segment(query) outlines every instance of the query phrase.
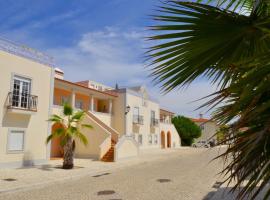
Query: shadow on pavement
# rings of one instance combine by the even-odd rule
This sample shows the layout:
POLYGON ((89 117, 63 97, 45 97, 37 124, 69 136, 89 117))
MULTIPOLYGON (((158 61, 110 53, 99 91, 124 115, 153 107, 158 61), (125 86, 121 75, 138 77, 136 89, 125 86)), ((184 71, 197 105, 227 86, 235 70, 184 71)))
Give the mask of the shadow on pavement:
MULTIPOLYGON (((237 200, 237 196, 238 192, 236 190, 233 194, 231 191, 232 187, 222 187, 218 189, 216 190, 218 191, 212 191, 207 194, 203 199, 204 200, 237 200)), ((263 200, 263 193, 264 195, 267 189, 266 187, 256 198, 255 200, 263 200)), ((249 200, 252 198, 250 197, 246 197, 242 200, 249 200)), ((270 186, 270 185, 268 185, 268 189, 270 186)))

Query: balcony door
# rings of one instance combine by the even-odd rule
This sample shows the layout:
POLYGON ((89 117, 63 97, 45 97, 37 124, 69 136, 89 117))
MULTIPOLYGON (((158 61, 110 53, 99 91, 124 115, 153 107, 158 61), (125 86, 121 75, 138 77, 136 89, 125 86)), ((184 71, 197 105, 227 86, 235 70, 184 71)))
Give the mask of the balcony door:
POLYGON ((22 77, 14 76, 13 83, 12 100, 12 105, 13 107, 24 108, 28 108, 30 99, 29 97, 30 95, 31 84, 31 80, 22 77))

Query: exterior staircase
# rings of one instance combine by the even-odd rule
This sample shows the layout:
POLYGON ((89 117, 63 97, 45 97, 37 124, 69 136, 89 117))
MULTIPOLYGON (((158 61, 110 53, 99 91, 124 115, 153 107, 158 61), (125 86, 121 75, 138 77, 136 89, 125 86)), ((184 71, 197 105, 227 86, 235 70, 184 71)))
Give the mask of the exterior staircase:
POLYGON ((103 157, 101 160, 105 162, 114 162, 114 156, 115 146, 116 142, 112 140, 111 141, 111 147, 108 151, 103 157))
POLYGON ((88 116, 101 126, 111 134, 111 146, 109 150, 106 153, 101 159, 101 161, 108 162, 114 162, 114 156, 115 146, 118 141, 119 133, 114 129, 107 125, 98 118, 92 113, 89 111, 87 112, 86 112, 88 116))

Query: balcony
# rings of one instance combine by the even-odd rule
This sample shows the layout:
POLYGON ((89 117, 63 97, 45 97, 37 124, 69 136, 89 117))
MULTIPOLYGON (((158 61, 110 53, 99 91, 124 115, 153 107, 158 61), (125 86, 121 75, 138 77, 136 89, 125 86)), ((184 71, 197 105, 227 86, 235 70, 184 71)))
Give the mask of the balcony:
POLYGON ((151 124, 149 125, 154 126, 158 126, 159 122, 159 120, 157 119, 151 118, 151 123, 150 121, 151 124))
POLYGON ((136 124, 143 125, 143 116, 137 115, 133 115, 133 123, 136 124))
POLYGON ((7 109, 12 110, 28 111, 33 112, 37 112, 37 108, 38 98, 39 97, 25 93, 11 92, 8 93, 7 104, 7 109))
POLYGON ((160 119, 160 123, 168 124, 172 124, 170 120, 168 119, 160 119))

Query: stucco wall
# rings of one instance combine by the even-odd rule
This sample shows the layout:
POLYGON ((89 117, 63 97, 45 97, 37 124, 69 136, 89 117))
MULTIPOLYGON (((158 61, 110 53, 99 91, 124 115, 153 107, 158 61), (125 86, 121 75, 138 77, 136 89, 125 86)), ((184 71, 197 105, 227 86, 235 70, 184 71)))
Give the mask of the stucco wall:
POLYGON ((195 123, 199 126, 204 126, 204 129, 202 131, 202 135, 201 137, 196 139, 196 141, 205 140, 209 140, 213 135, 215 140, 216 138, 216 136, 214 136, 217 131, 219 128, 219 127, 216 122, 212 121, 208 121, 210 122, 200 123, 202 122, 197 122, 195 123))
POLYGON ((1 82, 0 97, 0 164, 12 162, 19 164, 24 162, 27 163, 32 163, 32 161, 38 162, 46 159, 46 148, 45 142, 48 132, 48 124, 47 120, 49 116, 50 98, 51 91, 50 89, 52 74, 52 68, 15 55, 0 51, 0 66, 1 70, 0 77, 1 82), (7 94, 12 90, 12 84, 13 75, 16 75, 31 79, 31 94, 38 96, 38 101, 37 112, 33 114, 27 114, 25 110, 21 114, 13 113, 8 113, 6 107, 7 94), (15 128, 21 130, 25 130, 25 144, 23 152, 13 153, 8 153, 7 149, 8 131, 15 128))
POLYGON ((125 134, 125 107, 126 109, 125 100, 125 94, 123 93, 119 93, 117 98, 114 100, 113 105, 112 125, 112 129, 113 128, 119 132, 120 136, 120 137, 125 134))
POLYGON ((104 123, 109 126, 112 127, 112 114, 107 113, 93 112, 92 113, 104 123))
POLYGON ((127 133, 130 134, 134 135, 136 140, 138 141, 139 134, 140 135, 142 135, 142 145, 139 147, 143 148, 159 147, 159 144, 154 144, 154 140, 151 145, 149 142, 149 135, 153 135, 156 134, 158 138, 159 137, 159 133, 160 131, 159 126, 152 126, 151 128, 151 111, 155 111, 155 118, 158 119, 160 114, 159 111, 159 104, 150 100, 146 100, 146 105, 147 106, 143 105, 143 101, 142 97, 139 97, 132 94, 127 93, 126 99, 127 103, 130 107, 130 111, 127 115, 127 133), (143 124, 134 124, 133 121, 133 112, 135 107, 139 107, 139 115, 143 116, 143 124))
POLYGON ((139 150, 136 142, 133 138, 129 137, 123 136, 119 141, 115 148, 115 161, 127 158, 138 156, 139 150))
POLYGON ((171 148, 173 148, 180 147, 181 145, 181 138, 180 138, 178 133, 176 129, 173 124, 167 123, 160 123, 160 128, 161 132, 164 131, 165 135, 165 139, 166 149, 167 147, 167 135, 170 131, 171 135, 171 148))

